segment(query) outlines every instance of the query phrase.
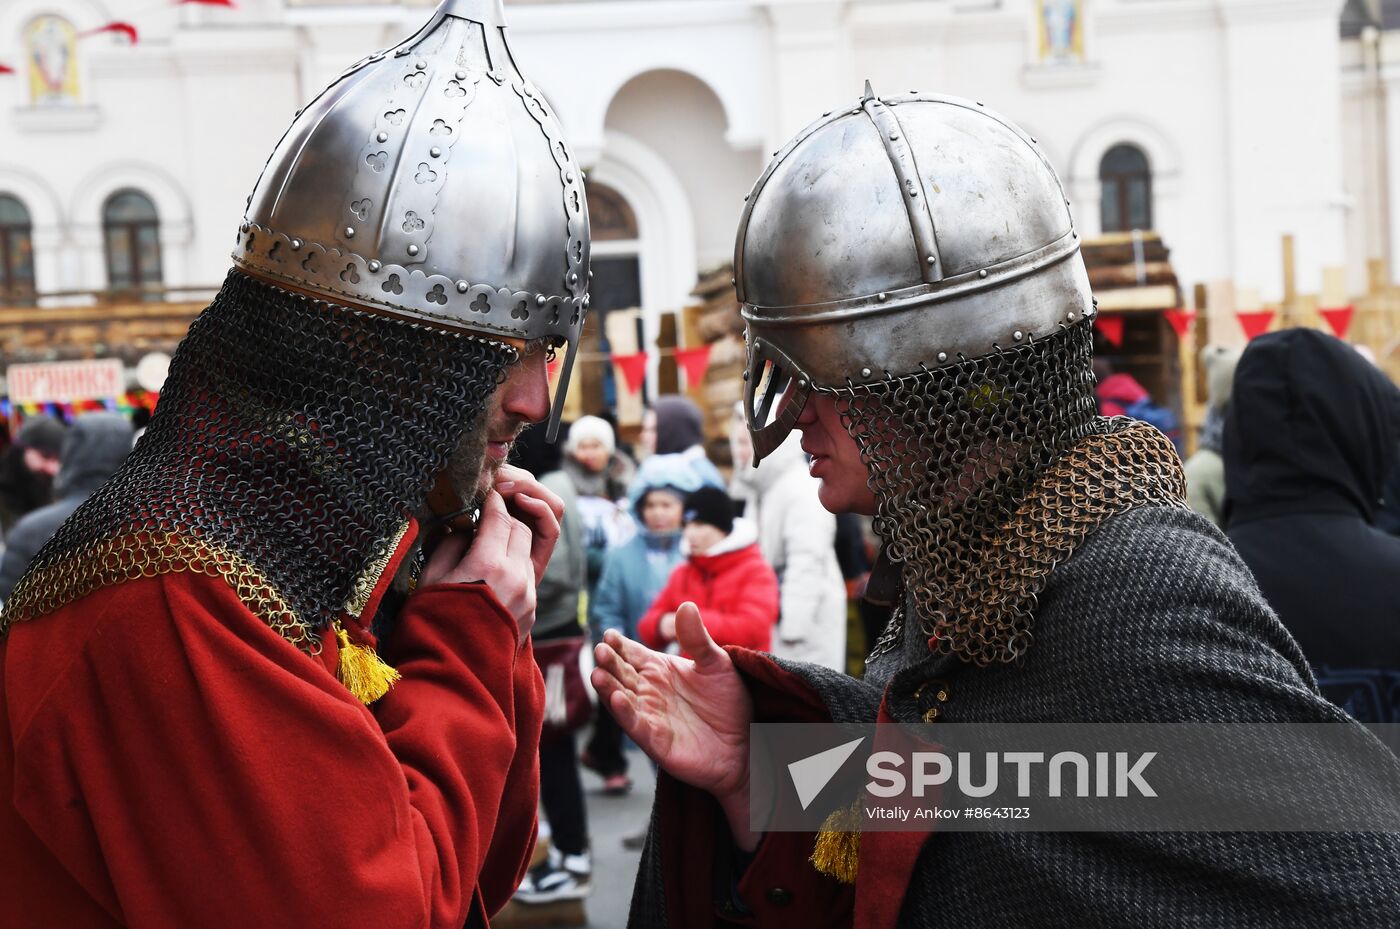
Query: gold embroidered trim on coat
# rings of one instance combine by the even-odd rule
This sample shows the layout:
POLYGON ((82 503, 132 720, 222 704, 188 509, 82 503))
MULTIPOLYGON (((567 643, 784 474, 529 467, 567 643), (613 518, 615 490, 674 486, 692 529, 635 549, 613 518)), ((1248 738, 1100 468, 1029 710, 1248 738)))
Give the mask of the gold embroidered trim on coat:
POLYGON ((321 651, 319 632, 306 625, 256 567, 224 546, 174 533, 154 534, 126 535, 79 549, 50 566, 25 573, 0 612, 0 638, 4 637, 11 624, 49 614, 101 588, 144 577, 149 578, 171 573, 190 572, 224 579, 250 611, 298 649, 313 656, 321 651))

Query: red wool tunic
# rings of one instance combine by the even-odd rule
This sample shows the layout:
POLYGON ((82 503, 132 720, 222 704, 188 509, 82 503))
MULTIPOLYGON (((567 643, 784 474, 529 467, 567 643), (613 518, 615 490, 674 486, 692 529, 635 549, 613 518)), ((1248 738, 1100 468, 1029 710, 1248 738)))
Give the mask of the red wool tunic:
MULTIPOLYGON (((518 648, 516 623, 485 585, 441 584, 416 591, 401 614, 389 658, 404 678, 369 708, 338 682, 336 637, 326 634, 320 657, 307 656, 254 616, 222 578, 179 572, 103 588, 49 615, 14 625, 0 648, 0 927, 95 927, 435 927, 481 925, 508 901, 525 869, 534 844, 543 684, 529 644, 518 648)), ((346 622, 352 640, 369 641, 365 630, 346 622)))

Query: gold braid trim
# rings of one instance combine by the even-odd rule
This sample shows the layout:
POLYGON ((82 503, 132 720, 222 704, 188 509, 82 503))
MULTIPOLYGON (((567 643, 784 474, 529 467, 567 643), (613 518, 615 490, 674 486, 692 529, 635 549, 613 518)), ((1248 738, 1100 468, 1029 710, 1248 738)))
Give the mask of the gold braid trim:
POLYGON ((359 619, 367 606, 375 588, 398 550, 410 527, 410 523, 405 521, 386 547, 383 554, 374 559, 356 581, 344 609, 347 615, 359 619))
POLYGON ((1073 445, 1040 474, 1009 522, 982 537, 975 569, 949 584, 946 609, 933 616, 930 647, 939 652, 956 654, 981 666, 1013 661, 1025 654, 1031 643, 1030 621, 1051 571, 1072 554, 1089 534, 1111 517, 1145 506, 1187 507, 1185 477, 1178 454, 1168 438, 1152 426, 1119 418, 1113 421, 1114 430, 1088 436, 1073 445))
POLYGON ((223 578, 247 608, 276 632, 307 655, 318 655, 321 649, 320 634, 303 622, 255 566, 220 543, 204 541, 173 533, 143 533, 120 536, 78 549, 53 563, 32 569, 20 579, 0 615, 0 640, 5 636, 11 624, 47 615, 99 589, 142 578, 149 578, 171 573, 188 572, 223 578))

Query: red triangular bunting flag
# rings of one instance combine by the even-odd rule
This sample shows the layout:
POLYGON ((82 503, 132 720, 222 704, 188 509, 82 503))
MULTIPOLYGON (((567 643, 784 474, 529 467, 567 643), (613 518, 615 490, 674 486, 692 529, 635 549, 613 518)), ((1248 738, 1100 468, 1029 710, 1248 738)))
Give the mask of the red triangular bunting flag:
POLYGON ((79 34, 79 37, 86 37, 106 32, 111 32, 125 35, 130 45, 136 45, 138 41, 138 33, 136 27, 127 22, 115 21, 102 26, 79 34))
POLYGON ((1341 307, 1324 309, 1319 309, 1319 314, 1325 319, 1336 336, 1340 339, 1345 339, 1354 315, 1354 306, 1349 305, 1341 307))
POLYGON ((1275 316, 1275 310, 1261 310, 1249 312, 1240 312, 1236 315, 1247 340, 1251 340, 1267 332, 1275 316))
POLYGON ((1095 323, 1096 327, 1106 340, 1116 347, 1122 348, 1124 321, 1122 317, 1116 315, 1112 316, 1100 314, 1095 323))
POLYGON ((0 74, 14 74, 15 72, 13 68, 0 62, 0 74))
POLYGON ((685 373, 687 389, 696 389, 703 384, 705 376, 710 360, 711 346, 707 344, 702 346, 687 348, 676 348, 675 357, 677 363, 685 373))
POLYGON ((627 355, 613 355, 611 360, 622 374, 629 393, 636 394, 641 388, 645 380, 648 357, 644 351, 627 355))
POLYGON ((1176 333, 1179 339, 1185 340, 1190 326, 1197 316, 1195 311, 1183 309, 1171 309, 1164 312, 1164 316, 1176 333))

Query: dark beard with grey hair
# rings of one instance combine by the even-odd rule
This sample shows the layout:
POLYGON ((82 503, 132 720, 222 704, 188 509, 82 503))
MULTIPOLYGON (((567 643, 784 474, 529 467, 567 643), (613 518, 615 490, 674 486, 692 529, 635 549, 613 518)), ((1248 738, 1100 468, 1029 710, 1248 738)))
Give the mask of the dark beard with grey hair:
MULTIPOLYGON (((431 552, 424 552, 424 538, 437 518, 425 501, 418 509, 416 515, 420 531, 396 572, 371 623, 371 632, 382 642, 391 634, 395 620, 431 552)), ((487 426, 492 414, 489 405, 466 430, 443 468, 459 498, 473 509, 479 508, 485 498, 480 486, 487 441, 487 426)))

